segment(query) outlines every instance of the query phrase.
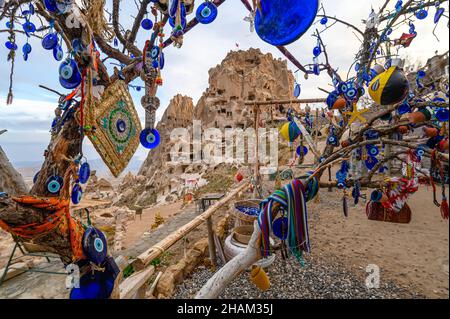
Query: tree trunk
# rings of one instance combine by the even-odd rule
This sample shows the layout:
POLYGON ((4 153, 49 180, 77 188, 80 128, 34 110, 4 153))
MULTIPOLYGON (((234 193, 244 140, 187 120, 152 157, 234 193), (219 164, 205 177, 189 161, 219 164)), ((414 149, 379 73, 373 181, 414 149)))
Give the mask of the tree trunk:
MULTIPOLYGON (((57 134, 52 136, 50 143, 47 149, 48 151, 36 182, 29 194, 41 197, 52 197, 53 195, 47 191, 46 183, 47 178, 56 174, 63 177, 70 164, 70 159, 73 159, 80 152, 81 140, 79 125, 76 120, 73 118, 68 120, 57 134)), ((0 220, 11 226, 17 226, 26 225, 34 223, 41 223, 51 212, 45 210, 22 205, 15 202, 10 198, 0 199, 0 220)), ((46 251, 58 254, 64 263, 70 263, 72 259, 72 250, 70 244, 70 239, 67 233, 63 233, 58 229, 35 239, 29 240, 36 244, 41 246, 46 251)))

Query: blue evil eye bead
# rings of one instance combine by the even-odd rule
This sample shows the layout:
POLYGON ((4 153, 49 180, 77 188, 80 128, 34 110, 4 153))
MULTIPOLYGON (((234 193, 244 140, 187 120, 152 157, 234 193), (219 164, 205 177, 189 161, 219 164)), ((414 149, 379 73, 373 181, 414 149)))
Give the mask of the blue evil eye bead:
POLYGON ((169 16, 171 17, 175 17, 176 13, 177 13, 178 5, 179 0, 172 0, 171 3, 171 5, 169 9, 169 16))
POLYGON ((374 202, 380 202, 383 196, 383 192, 380 190, 374 190, 371 194, 371 201, 374 202))
POLYGON ((153 60, 155 61, 152 61, 152 67, 154 68, 158 68, 159 64, 157 60, 153 60))
POLYGON ((89 179, 91 171, 90 168, 89 164, 85 162, 80 167, 78 175, 79 176, 79 180, 81 184, 86 184, 89 179))
POLYGON ((72 203, 76 205, 80 203, 82 198, 83 192, 81 187, 77 182, 72 189, 71 197, 72 203))
POLYGON ((303 156, 306 156, 307 155, 309 151, 307 147, 305 146, 301 147, 303 146, 298 146, 296 152, 298 156, 302 156, 301 151, 302 153, 302 148, 303 150, 303 156))
POLYGON ((34 185, 37 181, 39 177, 40 171, 39 171, 34 175, 33 179, 33 183, 34 185))
POLYGON ((397 2, 395 6, 396 11, 400 11, 403 5, 403 2, 404 1, 401 0, 397 1, 397 2))
POLYGON ((153 149, 157 147, 159 145, 160 141, 160 137, 159 133, 156 129, 152 129, 148 128, 142 131, 140 135, 140 141, 142 146, 148 149, 153 149))
POLYGON ((379 138, 379 134, 378 131, 374 130, 368 130, 364 133, 364 137, 365 136, 367 140, 372 140, 377 139, 379 138))
POLYGON ((63 181, 61 177, 57 176, 52 176, 48 178, 46 182, 46 186, 49 193, 54 194, 55 194, 59 193, 63 185, 63 181))
POLYGON ((322 25, 326 25, 328 22, 328 18, 327 17, 323 17, 320 21, 321 26, 322 25))
POLYGON ((407 113, 410 113, 412 110, 410 106, 407 102, 402 103, 399 107, 398 106, 397 112, 399 115, 403 115, 407 113))
POLYGON ((64 14, 68 12, 72 5, 71 1, 67 1, 63 2, 56 1, 56 7, 59 14, 64 14))
POLYGON ((165 57, 163 52, 162 51, 159 57, 159 67, 162 71, 164 69, 165 63, 165 57))
POLYGON ((26 34, 32 33, 36 31, 36 27, 32 22, 28 21, 26 22, 22 25, 23 29, 26 34))
POLYGON ((61 67, 60 71, 60 75, 63 79, 67 80, 71 78, 73 74, 73 67, 72 69, 71 65, 65 65, 61 67))
POLYGON ((393 30, 394 29, 390 28, 386 31, 386 35, 388 36, 392 34, 393 30))
POLYGON ((420 9, 416 15, 417 19, 422 20, 426 18, 427 18, 428 14, 428 12, 426 10, 422 9, 421 10, 420 9))
POLYGON ((356 98, 357 96, 358 91, 355 88, 351 87, 353 88, 347 88, 349 89, 345 92, 345 96, 348 97, 346 98, 352 100, 356 98))
POLYGON ((423 148, 420 148, 416 149, 416 155, 419 157, 423 157, 425 153, 424 149, 423 148))
POLYGON ((107 241, 105 235, 99 229, 92 227, 88 227, 85 232, 83 236, 82 243, 83 250, 87 258, 92 262, 98 265, 102 264, 105 260, 107 256, 107 241))
POLYGON ((17 43, 16 45, 14 42, 8 41, 5 43, 6 48, 10 50, 13 50, 14 51, 18 49, 17 43))
POLYGON ((343 82, 341 82, 338 86, 338 90, 340 93, 344 93, 345 94, 347 92, 348 88, 347 83, 343 82))
POLYGON ((435 115, 437 120, 440 122, 448 122, 449 120, 449 109, 443 108, 439 108, 441 109, 438 109, 435 115))
POLYGON ((57 5, 56 4, 56 0, 44 0, 44 4, 46 9, 49 11, 54 13, 58 11, 57 5))
POLYGON ((301 92, 301 88, 300 84, 297 83, 295 86, 294 91, 294 97, 298 98, 300 96, 301 92))
POLYGON ((119 119, 116 123, 116 128, 119 133, 123 133, 125 132, 127 128, 127 124, 126 123, 123 119, 119 119))
POLYGON ((310 27, 316 18, 319 7, 319 0, 299 0, 295 1, 277 0, 260 0, 260 6, 261 10, 257 10, 255 18, 255 28, 258 35, 263 41, 275 46, 283 46, 294 42, 300 38, 310 27))
POLYGON ((273 234, 278 238, 281 240, 286 240, 288 235, 288 218, 284 217, 280 218, 275 219, 272 225, 273 234))
POLYGON ((10 24, 12 23, 9 21, 7 22, 6 23, 6 28, 10 29, 12 25, 12 28, 14 28, 14 24, 10 24))
POLYGON ((61 46, 58 45, 58 46, 53 49, 53 57, 54 57, 56 61, 61 61, 63 59, 64 55, 64 53, 61 47, 61 46))
POLYGON ((159 47, 158 46, 154 46, 151 50, 150 53, 150 57, 154 60, 156 60, 158 57, 161 51, 159 47))
POLYGON ((67 59, 61 63, 59 70, 59 79, 60 83, 64 88, 69 89, 73 89, 79 86, 81 82, 81 75, 78 68, 77 63, 72 59, 67 59))
POLYGON ((426 72, 422 70, 419 70, 417 73, 417 78, 421 79, 425 77, 426 76, 426 72))
POLYGON ((434 17, 434 23, 437 24, 440 20, 445 11, 445 9, 443 8, 437 8, 437 10, 434 17))
POLYGON ((72 42, 72 46, 73 50, 77 53, 83 51, 84 49, 84 47, 81 40, 79 38, 75 38, 72 42))
POLYGON ((317 57, 322 53, 321 47, 320 46, 316 46, 313 50, 313 54, 316 58, 317 57))
POLYGON ((141 27, 145 30, 152 30, 153 26, 153 24, 152 20, 148 19, 143 19, 141 23, 141 27))
POLYGON ((203 2, 198 8, 196 12, 196 18, 200 24, 209 24, 213 22, 217 17, 218 13, 218 10, 215 4, 211 2, 203 2))
POLYGON ((372 145, 368 145, 366 146, 367 150, 367 151, 369 155, 374 157, 378 155, 379 154, 379 150, 377 146, 372 145))
POLYGON ((360 64, 358 63, 356 63, 354 68, 357 73, 360 69, 360 64))
POLYGON ((26 43, 22 48, 23 55, 24 54, 29 55, 27 54, 31 53, 32 49, 31 45, 28 43, 26 43))
POLYGON ((44 49, 49 50, 53 50, 58 44, 58 37, 56 33, 48 33, 42 40, 42 45, 44 49))
POLYGON ((375 157, 369 156, 365 161, 365 166, 368 168, 366 169, 372 170, 378 162, 378 159, 375 157))
POLYGON ((114 46, 117 47, 119 44, 118 39, 115 37, 113 41, 114 46))
POLYGON ((332 135, 333 136, 329 136, 327 140, 328 144, 331 145, 337 146, 338 145, 338 141, 336 136, 332 135))
POLYGON ((140 92, 142 88, 139 86, 137 86, 136 89, 139 93, 140 92))

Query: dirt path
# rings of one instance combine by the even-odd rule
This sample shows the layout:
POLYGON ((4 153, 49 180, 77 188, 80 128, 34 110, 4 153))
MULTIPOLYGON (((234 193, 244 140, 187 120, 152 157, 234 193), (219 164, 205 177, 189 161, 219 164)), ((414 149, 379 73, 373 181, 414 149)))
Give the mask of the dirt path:
POLYGON ((139 241, 143 235, 147 232, 151 232, 151 227, 155 220, 155 216, 158 212, 163 219, 167 222, 169 222, 173 216, 179 213, 182 206, 182 201, 167 205, 163 205, 143 210, 142 216, 137 216, 135 220, 127 224, 127 232, 126 236, 124 240, 124 246, 126 249, 132 247, 135 243, 139 241))
POLYGON ((137 217, 137 220, 127 226, 127 237, 125 241, 125 250, 120 253, 123 255, 133 257, 137 256, 164 238, 169 234, 188 223, 198 215, 194 204, 189 205, 181 210, 181 202, 173 204, 150 209, 142 215, 142 222, 137 217), (169 217, 163 225, 152 231, 146 236, 142 236, 144 233, 149 231, 151 225, 154 221, 154 214, 159 211, 162 216, 169 217))
POLYGON ((329 256, 336 257, 351 268, 363 278, 367 277, 366 268, 368 264, 377 264, 381 271, 381 279, 393 280, 412 289, 417 291, 430 298, 449 298, 449 222, 442 219, 439 210, 432 202, 431 193, 423 186, 408 202, 412 211, 412 222, 406 225, 372 221, 368 220, 365 214, 365 204, 361 203, 356 207, 350 207, 349 218, 344 218, 342 210, 342 193, 336 190, 330 193, 323 189, 320 194, 321 200, 319 204, 311 203, 309 207, 310 216, 311 238, 313 246, 313 253, 324 257, 329 256))

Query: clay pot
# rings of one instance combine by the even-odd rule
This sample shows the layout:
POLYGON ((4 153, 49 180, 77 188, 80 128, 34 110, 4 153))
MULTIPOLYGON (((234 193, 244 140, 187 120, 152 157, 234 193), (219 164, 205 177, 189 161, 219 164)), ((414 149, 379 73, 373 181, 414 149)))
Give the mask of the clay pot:
POLYGON ((335 110, 341 110, 345 108, 347 104, 347 102, 345 98, 341 97, 339 97, 333 105, 332 109, 335 110))
POLYGON ((409 132, 409 128, 406 126, 400 126, 398 129, 398 133, 403 134, 407 134, 409 132))
POLYGON ((410 123, 415 124, 420 123, 426 121, 426 117, 424 113, 420 112, 415 112, 407 115, 407 117, 410 123))
POLYGON ((438 130, 436 128, 432 127, 424 127, 423 131, 424 131, 425 136, 430 138, 435 137, 439 134, 438 130))
POLYGON ((343 148, 350 146, 351 142, 350 140, 345 140, 341 142, 342 149, 343 148))

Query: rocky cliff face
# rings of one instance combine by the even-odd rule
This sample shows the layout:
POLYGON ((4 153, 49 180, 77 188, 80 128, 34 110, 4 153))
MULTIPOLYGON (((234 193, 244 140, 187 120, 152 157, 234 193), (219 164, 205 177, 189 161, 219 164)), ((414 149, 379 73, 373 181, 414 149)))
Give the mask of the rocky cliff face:
MULTIPOLYGON (((146 184, 134 193, 142 194, 137 198, 136 203, 145 203, 146 198, 156 197, 157 201, 172 200, 182 196, 186 189, 186 182, 193 179, 199 187, 206 182, 201 177, 210 167, 204 164, 180 165, 170 165, 170 151, 173 145, 170 141, 170 134, 173 129, 179 127, 188 128, 191 133, 193 119, 202 121, 202 129, 213 127, 221 129, 232 128, 246 128, 253 125, 253 109, 244 105, 245 101, 258 100, 287 99, 291 98, 294 85, 294 78, 292 72, 287 69, 287 61, 276 59, 270 54, 264 54, 258 49, 251 49, 247 51, 233 51, 229 53, 222 63, 209 71, 209 86, 200 99, 195 107, 191 98, 179 95, 175 96, 171 101, 157 128, 161 136, 161 145, 155 150, 150 151, 148 157, 141 168, 139 174, 146 177, 146 184)), ((261 115, 263 120, 282 116, 283 109, 274 105, 261 115)))
POLYGON ((28 192, 28 189, 21 175, 17 172, 9 161, 5 153, 0 146, 0 192, 5 192, 14 195, 23 194, 28 192))

